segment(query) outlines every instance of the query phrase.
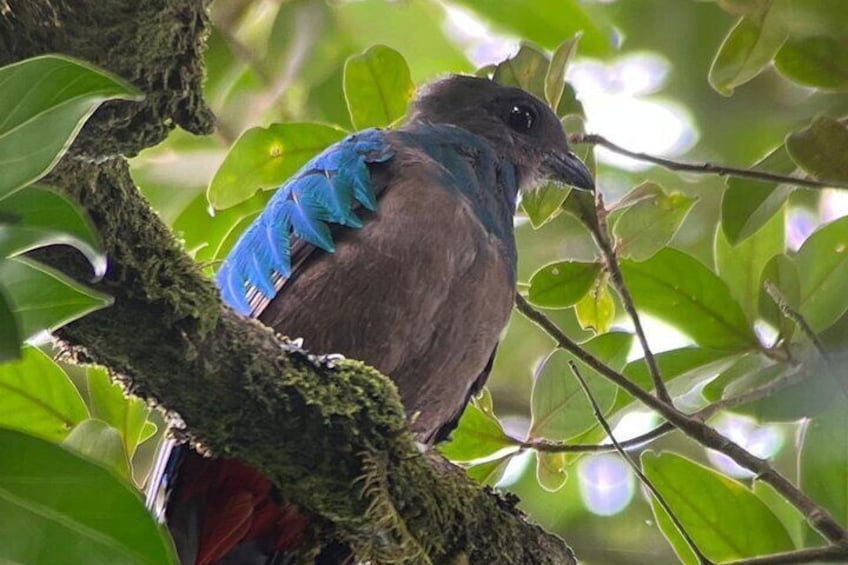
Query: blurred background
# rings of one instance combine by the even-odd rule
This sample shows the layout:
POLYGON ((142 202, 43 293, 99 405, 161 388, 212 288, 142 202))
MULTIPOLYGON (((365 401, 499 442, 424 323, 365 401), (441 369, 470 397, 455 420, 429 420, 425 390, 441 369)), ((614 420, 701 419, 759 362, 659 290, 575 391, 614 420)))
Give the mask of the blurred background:
MULTIPOLYGON (((598 133, 631 150, 672 158, 750 166, 817 114, 844 115, 848 110, 848 97, 798 86, 771 68, 725 98, 706 81, 712 59, 736 19, 725 2, 682 0, 486 0, 397 0, 324 1, 320 0, 217 0, 212 6, 214 27, 209 42, 205 94, 219 121, 215 135, 199 138, 176 130, 164 143, 133 158, 133 175, 141 189, 194 255, 209 267, 265 202, 261 195, 230 210, 210 212, 205 189, 233 142, 248 128, 290 121, 316 121, 352 129, 341 84, 345 59, 380 42, 404 54, 417 86, 450 72, 471 72, 514 55, 523 40, 549 51, 581 30, 583 36, 566 75, 587 115, 585 131, 598 133)), ((554 493, 539 487, 532 453, 514 458, 497 486, 518 494, 523 509, 542 525, 563 535, 586 564, 677 562, 672 551, 656 527, 645 493, 616 453, 570 458, 566 486, 554 493)), ((671 243, 712 267, 714 238, 725 183, 720 177, 676 174, 597 149, 598 183, 608 204, 647 179, 698 200, 671 243)), ((517 313, 511 322, 489 383, 496 413, 515 437, 523 437, 530 423, 530 398, 535 370, 552 349, 552 342, 517 313)), ((565 257, 589 261, 597 255, 590 236, 581 225, 562 214, 538 232, 518 218, 519 280, 526 282, 542 264, 565 257)), ((716 425, 760 456, 775 456, 791 479, 795 424, 760 424, 730 415, 716 425)), ((790 200, 787 245, 795 249, 821 221, 848 214, 848 200, 834 191, 797 191, 790 200)), ((667 447, 741 477, 731 464, 673 435, 652 447, 667 447)), ((635 436, 658 423, 648 411, 632 410, 615 421, 618 439, 635 436)), ((647 323, 651 344, 657 352, 687 345, 690 340, 650 318, 647 323)), ((592 336, 577 324, 573 309, 553 311, 549 314, 578 341, 592 336)), ((706 364, 705 371, 713 376, 726 367, 706 364)), ((612 327, 630 328, 628 321, 616 317, 612 327)))

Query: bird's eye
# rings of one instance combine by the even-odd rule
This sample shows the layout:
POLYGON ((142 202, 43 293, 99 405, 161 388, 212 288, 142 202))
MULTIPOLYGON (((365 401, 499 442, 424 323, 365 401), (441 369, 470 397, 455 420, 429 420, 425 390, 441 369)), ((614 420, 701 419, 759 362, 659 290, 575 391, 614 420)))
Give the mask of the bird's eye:
POLYGON ((536 118, 535 112, 530 107, 523 105, 513 105, 507 116, 507 124, 514 130, 520 133, 526 133, 531 130, 535 122, 536 118))

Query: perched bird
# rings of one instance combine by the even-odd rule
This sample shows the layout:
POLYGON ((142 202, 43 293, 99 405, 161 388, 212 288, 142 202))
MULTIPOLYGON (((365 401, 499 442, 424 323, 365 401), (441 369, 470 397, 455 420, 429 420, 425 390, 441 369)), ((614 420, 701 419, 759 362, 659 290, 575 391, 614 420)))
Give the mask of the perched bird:
MULTIPOLYGON (((224 301, 244 315, 255 317, 285 336, 302 337, 304 348, 317 353, 337 353, 366 362, 390 377, 398 387, 412 432, 425 444, 446 439, 471 396, 479 390, 490 372, 498 340, 510 316, 516 284, 516 252, 512 222, 519 194, 547 180, 590 191, 594 181, 584 164, 570 150, 559 119, 543 102, 525 91, 482 78, 454 75, 427 86, 414 103, 406 123, 394 130, 366 130, 352 135, 323 151, 278 189, 263 212, 243 234, 218 272, 217 279, 224 301)), ((165 514, 184 563, 273 563, 271 554, 296 546, 306 522, 281 501, 274 488, 258 472, 237 461, 204 458, 183 448, 160 466, 173 491, 165 514)))

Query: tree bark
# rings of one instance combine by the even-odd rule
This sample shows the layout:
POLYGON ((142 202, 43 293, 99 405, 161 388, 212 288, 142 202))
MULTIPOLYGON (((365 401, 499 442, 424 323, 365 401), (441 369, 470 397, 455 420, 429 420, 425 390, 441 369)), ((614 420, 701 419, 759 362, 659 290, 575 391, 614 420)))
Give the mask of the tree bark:
MULTIPOLYGON (((392 381, 356 360, 332 361, 302 351, 257 322, 240 317, 223 305, 213 284, 200 271, 134 186, 125 157, 161 141, 175 125, 195 133, 210 133, 215 119, 201 96, 204 39, 208 30, 207 4, 201 0, 0 0, 0 65, 44 52, 60 52, 86 59, 135 83, 147 96, 142 102, 109 102, 94 115, 48 181, 76 200, 88 212, 102 235, 110 262, 106 277, 91 286, 114 297, 115 304, 63 328, 61 338, 128 379, 133 392, 181 415, 191 438, 217 454, 239 458, 257 467, 277 484, 285 496, 311 512, 351 546, 360 558, 379 562, 470 563, 576 563, 571 550, 562 540, 529 522, 510 499, 480 487, 434 452, 420 454, 406 428, 403 411, 392 381)), ((82 281, 90 278, 87 264, 72 250, 54 247, 40 257, 82 281)))

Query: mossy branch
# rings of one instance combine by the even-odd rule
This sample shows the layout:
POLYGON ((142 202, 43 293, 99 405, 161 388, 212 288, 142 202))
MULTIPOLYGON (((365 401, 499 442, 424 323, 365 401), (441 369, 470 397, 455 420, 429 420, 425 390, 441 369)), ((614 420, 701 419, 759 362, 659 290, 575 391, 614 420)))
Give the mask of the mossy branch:
MULTIPOLYGON (((288 497, 310 511, 362 553, 397 556, 406 561, 493 563, 575 563, 574 555, 563 541, 528 522, 511 501, 487 492, 435 453, 420 454, 406 428, 402 407, 391 381, 358 361, 329 362, 301 351, 257 322, 239 317, 221 303, 218 293, 136 189, 124 157, 160 141, 175 124, 200 134, 210 131, 214 118, 201 98, 202 53, 208 22, 204 0, 108 0, 83 4, 72 0, 6 0, 0 13, 0 65, 42 52, 58 51, 86 59, 132 81, 148 95, 142 103, 112 102, 97 113, 48 180, 77 201, 91 216, 103 238, 110 262, 106 278, 91 285, 115 297, 115 305, 63 328, 61 336, 94 359, 128 378, 136 393, 180 414, 191 436, 216 453, 242 459, 266 473, 288 497)), ((88 280, 88 265, 71 249, 54 248, 39 256, 74 277, 88 280)))

